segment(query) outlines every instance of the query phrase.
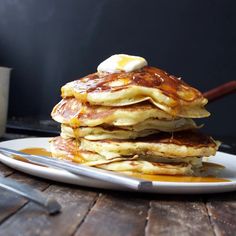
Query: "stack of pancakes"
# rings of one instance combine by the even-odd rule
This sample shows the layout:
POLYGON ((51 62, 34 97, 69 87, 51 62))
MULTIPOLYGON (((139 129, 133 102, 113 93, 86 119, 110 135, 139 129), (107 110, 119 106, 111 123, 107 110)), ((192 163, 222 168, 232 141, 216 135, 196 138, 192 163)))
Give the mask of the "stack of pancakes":
POLYGON ((123 71, 116 73, 97 72, 75 81, 68 83, 62 87, 62 99, 54 108, 52 112, 53 119, 61 123, 61 136, 51 139, 51 151, 53 156, 62 159, 70 160, 87 165, 120 172, 148 174, 184 175, 192 175, 202 167, 202 157, 207 157, 215 154, 219 144, 210 137, 200 133, 199 128, 191 118, 200 118, 210 116, 203 106, 208 102, 199 91, 183 82, 182 79, 169 74, 161 69, 146 66, 140 69, 130 72, 123 71))

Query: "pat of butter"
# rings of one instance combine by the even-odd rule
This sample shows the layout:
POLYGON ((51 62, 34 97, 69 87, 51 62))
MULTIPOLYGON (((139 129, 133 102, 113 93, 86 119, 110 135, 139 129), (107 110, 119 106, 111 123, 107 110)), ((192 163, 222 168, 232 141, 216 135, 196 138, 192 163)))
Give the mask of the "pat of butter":
POLYGON ((147 62, 144 58, 137 56, 132 56, 124 54, 117 54, 110 57, 98 65, 100 66, 97 67, 97 71, 100 72, 117 73, 122 71, 129 72, 135 71, 135 70, 143 68, 145 66, 147 66, 147 62))

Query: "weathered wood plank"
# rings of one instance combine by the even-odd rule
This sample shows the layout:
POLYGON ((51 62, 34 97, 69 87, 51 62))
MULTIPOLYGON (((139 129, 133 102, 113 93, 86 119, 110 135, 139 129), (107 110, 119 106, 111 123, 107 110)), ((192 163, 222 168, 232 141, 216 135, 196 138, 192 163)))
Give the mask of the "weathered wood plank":
POLYGON ((3 223, 0 227, 0 235, 6 235, 11 236, 16 235, 16 229, 17 231, 17 235, 27 236, 38 235, 43 236, 50 235, 63 236, 72 235, 85 216, 92 206, 97 197, 97 193, 86 190, 81 190, 73 186, 65 187, 55 185, 50 187, 44 192, 50 196, 52 196, 58 200, 62 206, 62 212, 59 214, 54 216, 50 216, 40 207, 35 204, 31 203, 27 204, 20 210, 10 218, 3 223))
POLYGON ((144 235, 144 231, 149 204, 150 201, 139 198, 131 198, 127 192, 127 194, 121 193, 123 194, 111 195, 101 195, 94 206, 91 210, 83 223, 78 229, 75 235, 77 236, 81 235, 104 236, 128 236, 130 235, 135 236, 144 235))
MULTIPOLYGON (((8 133, 4 134, 4 136, 0 138, 0 142, 9 140, 13 139, 22 138, 24 138, 28 136, 17 134, 11 134, 8 133)), ((6 176, 11 174, 15 171, 14 170, 8 167, 1 163, 0 164, 0 175, 2 176, 6 176)))
POLYGON ((199 235, 203 236, 207 235, 212 236, 214 235, 208 216, 204 203, 198 200, 188 197, 181 198, 177 196, 169 197, 167 196, 160 199, 151 201, 146 230, 146 235, 149 236, 163 235, 168 236, 176 235, 187 236, 199 236, 199 235))
POLYGON ((208 210, 211 222, 214 228, 215 234, 216 235, 236 235, 236 192, 232 192, 234 193, 226 193, 218 195, 215 195, 209 199, 206 205, 208 210))
MULTIPOLYGON (((14 193, 0 189, 0 195, 1 193, 0 202, 0 223, 9 217, 22 207, 24 205, 28 202, 26 199, 14 193)), ((28 184, 39 190, 43 190, 49 186, 49 184, 40 180, 35 178, 31 178, 23 174, 15 173, 9 177, 23 183, 28 184)))
POLYGON ((8 167, 1 163, 0 164, 0 176, 7 176, 13 173, 14 171, 14 170, 8 167))

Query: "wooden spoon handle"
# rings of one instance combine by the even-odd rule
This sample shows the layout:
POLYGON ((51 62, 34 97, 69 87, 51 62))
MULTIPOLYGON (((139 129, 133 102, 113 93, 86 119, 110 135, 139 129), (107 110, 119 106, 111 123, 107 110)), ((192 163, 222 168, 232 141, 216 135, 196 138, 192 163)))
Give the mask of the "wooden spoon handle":
POLYGON ((221 85, 202 94, 207 98, 209 102, 211 102, 218 99, 231 93, 235 93, 236 91, 236 80, 234 80, 221 85))

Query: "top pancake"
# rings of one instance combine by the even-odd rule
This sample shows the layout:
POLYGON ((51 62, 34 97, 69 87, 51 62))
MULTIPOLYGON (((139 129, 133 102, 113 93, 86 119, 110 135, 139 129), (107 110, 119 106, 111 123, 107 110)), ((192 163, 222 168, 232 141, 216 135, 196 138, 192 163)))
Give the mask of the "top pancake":
POLYGON ((63 98, 68 97, 74 97, 83 102, 87 102, 92 105, 113 106, 125 106, 142 102, 147 100, 151 101, 154 105, 172 116, 176 116, 190 118, 197 118, 209 116, 209 113, 205 110, 204 105, 208 102, 199 91, 183 82, 181 79, 169 74, 160 69, 148 66, 132 72, 123 72, 110 74, 108 73, 95 73, 75 81, 70 82, 63 86, 61 91, 63 98))

